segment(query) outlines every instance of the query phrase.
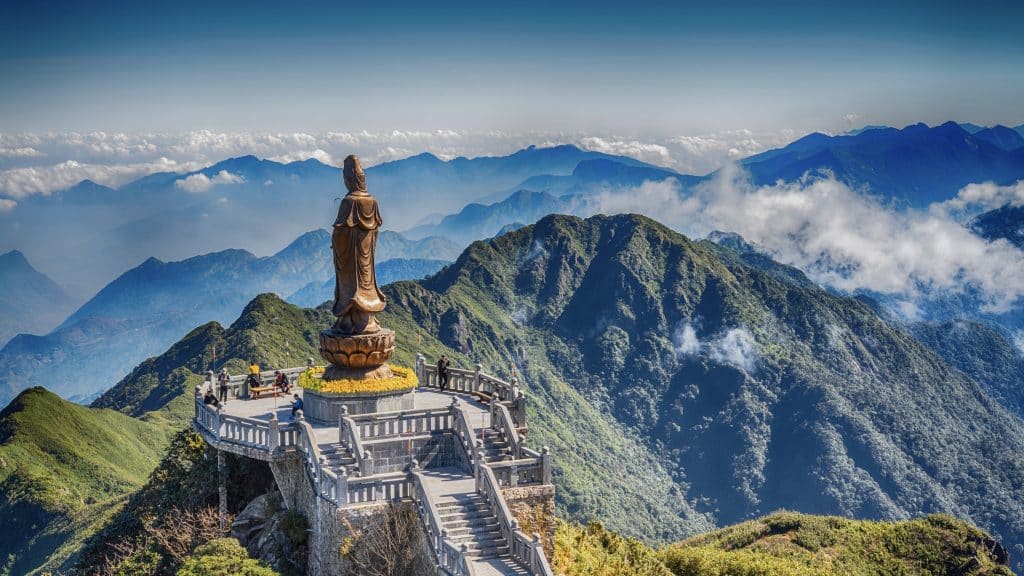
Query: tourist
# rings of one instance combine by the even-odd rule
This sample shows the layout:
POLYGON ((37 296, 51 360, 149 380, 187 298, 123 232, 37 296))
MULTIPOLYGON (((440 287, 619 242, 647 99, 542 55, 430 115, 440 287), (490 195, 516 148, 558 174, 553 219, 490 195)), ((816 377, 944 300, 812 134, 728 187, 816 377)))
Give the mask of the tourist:
POLYGON ((294 420, 297 412, 303 410, 303 401, 298 394, 294 394, 293 398, 291 414, 291 418, 294 420))
POLYGON ((437 364, 438 382, 440 390, 444 391, 447 390, 449 381, 449 361, 446 355, 443 354, 437 364))
POLYGON ((220 401, 226 402, 227 400, 230 378, 226 368, 222 368, 218 376, 220 401))
POLYGON ((275 371, 275 385, 279 392, 283 394, 289 393, 290 389, 290 383, 287 376, 281 371, 275 371))
POLYGON ((215 408, 219 407, 220 404, 216 396, 214 395, 212 390, 207 390, 204 399, 204 404, 209 405, 215 408))
POLYGON ((258 364, 252 363, 249 367, 249 373, 247 377, 247 383, 250 390, 253 388, 257 388, 262 386, 262 381, 260 375, 260 368, 258 364))

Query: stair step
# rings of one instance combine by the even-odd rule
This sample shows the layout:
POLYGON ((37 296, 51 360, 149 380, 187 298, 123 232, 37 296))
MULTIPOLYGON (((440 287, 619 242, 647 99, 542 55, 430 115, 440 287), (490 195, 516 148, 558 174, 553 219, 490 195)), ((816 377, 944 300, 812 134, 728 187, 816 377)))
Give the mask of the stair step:
POLYGON ((509 549, 507 545, 506 546, 498 547, 486 550, 473 550, 471 549, 467 551, 467 555, 475 559, 487 559, 509 555, 509 549))
POLYGON ((464 513, 460 512, 452 513, 440 513, 440 519, 443 524, 454 521, 469 521, 477 519, 493 518, 493 514, 489 511, 484 511, 464 513))

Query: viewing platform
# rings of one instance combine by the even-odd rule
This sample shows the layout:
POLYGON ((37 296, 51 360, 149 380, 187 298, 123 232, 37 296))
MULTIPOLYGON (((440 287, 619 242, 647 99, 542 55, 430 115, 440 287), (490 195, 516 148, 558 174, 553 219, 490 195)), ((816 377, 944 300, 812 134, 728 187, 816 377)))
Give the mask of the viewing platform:
MULTIPOLYGON (((524 534, 509 507, 509 497, 552 498, 554 490, 551 478, 551 457, 546 448, 536 451, 524 446, 527 427, 524 395, 515 382, 508 383, 477 370, 449 369, 449 390, 439 391, 436 370, 420 355, 414 368, 420 385, 413 393, 413 407, 408 410, 352 415, 342 406, 337 423, 326 424, 308 419, 300 412, 292 417, 291 394, 278 397, 265 394, 255 399, 231 398, 215 410, 196 396, 194 427, 217 450, 270 462, 276 478, 287 463, 299 462, 319 507, 326 506, 339 515, 393 502, 413 502, 439 573, 457 575, 512 574, 552 575, 539 534, 524 534)), ((294 377, 306 368, 289 368, 281 372, 294 377)), ((301 398, 302 388, 292 388, 301 398)), ((244 395, 244 386, 234 387, 244 395)))

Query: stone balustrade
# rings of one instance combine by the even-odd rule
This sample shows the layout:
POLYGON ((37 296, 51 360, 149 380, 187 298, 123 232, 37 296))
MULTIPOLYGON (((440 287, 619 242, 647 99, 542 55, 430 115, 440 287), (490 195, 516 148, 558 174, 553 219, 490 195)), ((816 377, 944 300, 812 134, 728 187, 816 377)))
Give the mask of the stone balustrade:
MULTIPOLYGON (((553 575, 537 535, 529 536, 521 531, 502 494, 502 489, 551 484, 551 457, 546 447, 539 453, 523 446, 520 430, 525 428, 525 399, 515 382, 509 383, 483 373, 479 365, 475 370, 451 369, 450 392, 473 394, 490 402, 490 425, 509 444, 507 459, 488 464, 483 455, 483 445, 454 397, 450 407, 353 415, 340 411, 336 439, 350 451, 356 461, 355 470, 327 468, 315 430, 300 412, 296 422, 280 423, 273 413, 268 420, 227 414, 202 403, 202 398, 196 398, 194 426, 209 443, 221 449, 272 462, 298 456, 317 496, 339 509, 387 501, 414 500, 432 548, 442 569, 455 576, 473 576, 473 567, 466 550, 457 548, 441 529, 440 515, 425 493, 413 453, 426 448, 426 444, 414 444, 415 437, 438 442, 441 437, 462 454, 474 474, 476 489, 493 513, 514 559, 536 576, 553 575), (412 462, 396 472, 394 463, 385 466, 375 461, 372 446, 383 452, 405 444, 403 456, 412 462)), ((437 388, 436 367, 427 365, 422 355, 418 356, 416 370, 422 386, 437 388)), ((284 372, 296 375, 306 368, 291 368, 284 372)))
POLYGON ((442 528, 442 522, 440 513, 429 497, 424 486, 425 480, 415 464, 409 474, 412 480, 412 492, 411 496, 416 506, 423 524, 428 544, 435 554, 439 565, 442 569, 452 576, 473 576, 475 572, 466 555, 457 548, 442 528))

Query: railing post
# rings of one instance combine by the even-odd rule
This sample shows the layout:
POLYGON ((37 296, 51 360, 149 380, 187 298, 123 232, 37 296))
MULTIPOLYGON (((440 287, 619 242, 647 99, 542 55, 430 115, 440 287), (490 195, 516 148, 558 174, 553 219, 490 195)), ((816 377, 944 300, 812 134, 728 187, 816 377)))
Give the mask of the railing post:
POLYGON ((493 429, 497 426, 495 424, 497 415, 496 416, 497 405, 500 400, 498 394, 497 387, 494 392, 491 396, 490 401, 489 409, 490 415, 489 427, 493 429))
POLYGON ((348 479, 346 467, 341 467, 337 477, 337 505, 339 508, 347 506, 348 494, 348 479))
POLYGON ((518 384, 518 380, 516 376, 512 376, 510 380, 511 387, 509 400, 513 400, 518 396, 519 390, 518 384))
POLYGON ((475 367, 474 382, 474 392, 481 392, 481 375, 483 367, 481 363, 477 363, 475 367))
POLYGON ((551 455, 549 447, 545 445, 542 449, 541 454, 542 476, 542 482, 544 485, 548 485, 552 484, 551 455))
POLYGON ((425 356, 421 353, 417 353, 416 359, 415 370, 416 376, 419 381, 420 385, 425 387, 427 385, 425 377, 425 373, 424 369, 425 363, 425 356))
POLYGON ((372 454, 369 450, 365 450, 363 456, 363 462, 366 466, 366 471, 360 470, 362 476, 366 476, 374 474, 373 459, 372 454))
POLYGON ((382 480, 378 479, 374 484, 374 490, 375 494, 374 501, 381 501, 385 500, 384 495, 384 489, 382 480))
POLYGON ((268 443, 269 448, 272 453, 278 449, 280 445, 279 427, 279 423, 276 412, 272 412, 269 422, 268 443))
POLYGON ((345 419, 349 413, 347 405, 343 404, 339 410, 338 439, 339 443, 343 443, 345 434, 345 419))
POLYGON ((215 411, 214 426, 214 435, 217 439, 219 441, 221 437, 221 432, 220 434, 221 426, 221 405, 218 405, 215 411))

